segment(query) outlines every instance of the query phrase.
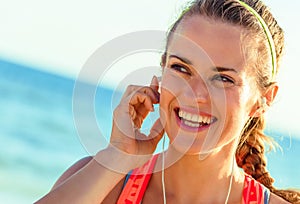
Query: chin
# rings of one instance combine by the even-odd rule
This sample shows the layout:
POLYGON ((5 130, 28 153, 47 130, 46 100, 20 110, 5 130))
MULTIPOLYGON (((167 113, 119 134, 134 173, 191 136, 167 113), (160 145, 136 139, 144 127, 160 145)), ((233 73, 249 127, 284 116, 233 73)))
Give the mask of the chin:
POLYGON ((201 154, 202 149, 203 145, 203 140, 201 141, 197 141, 194 139, 187 139, 187 137, 185 136, 178 136, 174 139, 176 140, 171 141, 171 143, 170 145, 173 149, 182 154, 189 155, 196 155, 201 154))
POLYGON ((190 155, 192 156, 199 155, 199 158, 205 158, 209 156, 218 152, 222 151, 222 149, 230 143, 233 141, 227 141, 227 142, 207 140, 205 141, 203 138, 189 139, 185 136, 181 136, 179 135, 173 140, 169 140, 171 141, 169 147, 170 148, 183 155, 190 155))

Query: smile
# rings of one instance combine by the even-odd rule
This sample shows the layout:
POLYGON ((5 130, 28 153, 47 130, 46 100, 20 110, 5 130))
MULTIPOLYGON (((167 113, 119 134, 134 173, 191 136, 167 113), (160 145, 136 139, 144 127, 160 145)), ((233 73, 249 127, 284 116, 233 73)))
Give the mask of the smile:
POLYGON ((186 111, 179 108, 175 109, 175 111, 177 117, 177 122, 179 123, 180 127, 189 131, 199 131, 203 130, 207 128, 213 123, 218 120, 216 118, 207 114, 197 114, 186 111))

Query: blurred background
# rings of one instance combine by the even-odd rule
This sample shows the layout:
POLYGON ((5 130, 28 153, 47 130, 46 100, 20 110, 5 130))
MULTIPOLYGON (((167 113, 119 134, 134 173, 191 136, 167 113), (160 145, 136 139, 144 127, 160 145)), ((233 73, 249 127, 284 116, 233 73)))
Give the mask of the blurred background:
MULTIPOLYGON (((0 33, 0 203, 32 203, 47 193, 58 177, 64 171, 77 160, 92 153, 84 144, 85 139, 95 143, 95 132, 91 131, 82 138, 78 134, 74 121, 74 116, 72 111, 73 90, 77 77, 88 58, 100 47, 105 43, 126 33, 143 30, 159 30, 166 31, 176 18, 185 1, 177 0, 161 0, 143 1, 138 0, 118 1, 91 0, 85 1, 57 0, 47 1, 29 0, 25 1, 17 0, 4 1, 0 0, 0 22, 1 26, 0 33)), ((274 138, 281 146, 283 151, 268 152, 268 167, 271 174, 276 180, 274 185, 281 188, 300 188, 300 127, 298 123, 300 96, 298 88, 299 76, 298 62, 300 41, 299 37, 300 31, 298 26, 300 2, 294 1, 289 3, 279 0, 266 0, 266 4, 270 6, 274 14, 286 33, 286 53, 281 69, 278 81, 281 85, 278 98, 268 114, 268 124, 266 132, 274 138)), ((124 73, 116 70, 126 70, 128 66, 142 67, 151 66, 159 66, 159 56, 157 52, 149 56, 132 56, 115 64, 115 71, 107 75, 96 92, 95 97, 96 110, 95 117, 102 131, 104 138, 108 138, 111 125, 111 112, 119 97, 118 92, 114 90, 124 79, 124 73)), ((84 81, 85 87, 95 87, 86 78, 84 81)), ((89 129, 89 121, 82 120, 84 128, 89 129)), ((107 140, 103 139, 98 141, 101 146, 105 146, 107 140)), ((148 84, 153 75, 145 76, 148 84)), ((82 97, 83 104, 86 98, 82 97)))

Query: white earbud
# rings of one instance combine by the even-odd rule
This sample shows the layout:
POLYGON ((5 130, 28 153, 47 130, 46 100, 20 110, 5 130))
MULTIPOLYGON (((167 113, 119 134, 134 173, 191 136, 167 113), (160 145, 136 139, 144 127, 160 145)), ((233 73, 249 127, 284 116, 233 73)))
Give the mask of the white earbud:
POLYGON ((267 105, 267 101, 265 97, 263 97, 262 96, 261 101, 262 106, 266 106, 267 105))
POLYGON ((258 108, 261 109, 264 111, 267 109, 267 101, 265 97, 262 97, 261 100, 261 106, 258 108))
POLYGON ((158 92, 161 93, 161 82, 162 76, 158 76, 157 78, 159 83, 159 88, 158 92))

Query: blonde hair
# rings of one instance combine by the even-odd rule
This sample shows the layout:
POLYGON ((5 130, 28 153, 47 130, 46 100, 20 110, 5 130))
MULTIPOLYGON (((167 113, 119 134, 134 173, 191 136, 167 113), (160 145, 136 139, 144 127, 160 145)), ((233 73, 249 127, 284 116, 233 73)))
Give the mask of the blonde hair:
MULTIPOLYGON (((271 66, 270 62, 271 54, 266 35, 258 19, 237 0, 196 0, 189 3, 183 11, 168 33, 166 50, 172 34, 182 20, 191 16, 198 15, 204 16, 214 20, 242 27, 251 37, 255 36, 255 41, 247 47, 256 52, 255 58, 251 60, 252 68, 256 74, 256 80, 257 86, 263 94, 273 82, 272 72, 278 74, 279 63, 283 55, 284 43, 284 35, 283 31, 271 13, 268 7, 259 0, 243 0, 247 5, 251 7, 259 14, 266 24, 272 36, 275 45, 276 63, 277 69, 270 72, 271 66)), ((264 185, 272 192, 292 203, 300 203, 300 192, 289 190, 278 190, 273 186, 274 180, 270 175, 266 168, 265 143, 271 144, 271 139, 264 134, 265 122, 264 116, 250 118, 245 125, 242 132, 238 147, 236 151, 236 159, 238 164, 245 172, 264 185)), ((165 53, 162 57, 162 64, 165 63, 165 53)))

